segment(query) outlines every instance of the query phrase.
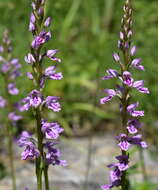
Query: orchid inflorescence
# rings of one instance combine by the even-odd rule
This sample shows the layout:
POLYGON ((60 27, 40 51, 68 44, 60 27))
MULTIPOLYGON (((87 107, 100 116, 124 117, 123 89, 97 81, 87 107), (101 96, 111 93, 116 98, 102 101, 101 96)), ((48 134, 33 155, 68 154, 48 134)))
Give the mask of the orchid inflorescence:
POLYGON ((29 93, 27 97, 22 100, 20 108, 22 110, 32 110, 34 114, 36 122, 36 133, 37 139, 25 130, 20 137, 18 142, 19 146, 24 147, 24 150, 21 155, 23 160, 36 160, 37 189, 41 190, 42 186, 42 176, 44 173, 45 181, 45 186, 46 190, 49 190, 48 173, 47 175, 49 165, 58 165, 65 166, 67 161, 60 159, 61 155, 60 151, 56 146, 58 143, 58 139, 60 135, 64 130, 57 122, 49 122, 47 119, 43 118, 43 113, 44 109, 48 109, 54 112, 59 112, 61 109, 60 101, 60 97, 56 96, 49 96, 45 97, 44 90, 45 85, 47 80, 61 80, 63 77, 62 73, 56 71, 57 67, 57 63, 62 61, 54 55, 59 51, 55 49, 48 50, 43 46, 50 40, 52 35, 48 28, 52 22, 50 17, 45 18, 45 10, 44 12, 45 4, 45 0, 32 0, 32 12, 30 17, 29 30, 33 36, 33 40, 31 44, 30 52, 25 56, 25 62, 32 67, 32 72, 26 72, 27 78, 33 81, 35 88, 29 93), (43 62, 46 59, 51 60, 54 64, 45 69, 43 62))
POLYGON ((15 129, 14 127, 16 127, 18 121, 22 119, 22 116, 18 114, 18 110, 17 103, 13 101, 13 96, 17 96, 19 94, 19 90, 16 86, 16 81, 19 76, 21 76, 20 67, 21 69, 21 64, 20 64, 18 59, 17 58, 13 58, 12 51, 12 43, 10 39, 9 38, 9 34, 8 30, 4 30, 2 44, 0 47, 0 60, 1 64, 0 69, 0 74, 3 81, 4 97, 0 95, 0 108, 5 108, 5 113, 7 116, 3 118, 2 118, 1 122, 3 123, 5 136, 7 140, 8 144, 7 149, 8 147, 8 154, 10 165, 10 172, 12 179, 12 186, 13 190, 16 190, 16 182, 14 164, 13 160, 14 156, 13 145, 13 140, 15 129))
POLYGON ((118 136, 116 138, 118 142, 118 146, 120 147, 122 154, 116 157, 117 162, 109 165, 108 167, 112 169, 110 173, 110 183, 100 187, 104 190, 107 190, 116 187, 121 186, 122 190, 128 190, 129 184, 127 177, 127 171, 129 167, 129 155, 128 151, 132 145, 137 145, 143 148, 147 148, 147 142, 143 141, 142 136, 139 132, 139 130, 142 126, 138 118, 144 116, 144 110, 137 110, 137 106, 138 108, 140 102, 130 103, 132 98, 131 93, 132 89, 136 89, 138 92, 142 93, 149 94, 148 88, 144 87, 144 81, 142 80, 135 81, 133 77, 131 72, 135 69, 142 71, 144 71, 144 67, 141 63, 141 58, 135 58, 136 53, 137 49, 135 45, 131 45, 131 40, 133 32, 132 31, 132 11, 131 0, 126 0, 125 4, 123 8, 124 13, 121 22, 121 27, 120 38, 118 42, 118 49, 122 52, 122 56, 117 53, 114 53, 113 56, 114 61, 120 66, 120 71, 115 70, 113 69, 109 69, 105 72, 108 74, 101 79, 108 80, 114 78, 118 79, 119 84, 117 84, 115 89, 105 89, 104 91, 108 96, 101 98, 100 103, 103 104, 107 103, 115 97, 118 97, 120 101, 120 109, 122 122, 123 132, 118 136))

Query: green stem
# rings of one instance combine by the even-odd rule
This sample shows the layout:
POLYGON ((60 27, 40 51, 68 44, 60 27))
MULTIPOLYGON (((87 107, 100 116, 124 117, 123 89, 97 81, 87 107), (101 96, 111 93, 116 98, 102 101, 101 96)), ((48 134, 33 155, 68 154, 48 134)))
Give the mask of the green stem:
POLYGON ((11 172, 10 170, 12 181, 12 189, 15 190, 16 190, 16 179, 15 174, 14 163, 13 159, 14 161, 13 150, 12 135, 12 133, 10 127, 11 127, 10 124, 7 128, 8 136, 8 152, 9 156, 10 168, 11 172))
MULTIPOLYGON (((16 178, 14 164, 14 160, 13 145, 12 138, 13 140, 13 134, 11 121, 10 123, 8 119, 7 118, 6 125, 7 125, 6 129, 8 140, 8 153, 9 157, 10 169, 10 173, 12 180, 12 190, 16 190, 16 178)), ((7 113, 12 112, 12 106, 10 94, 8 93, 7 86, 9 82, 7 76, 3 75, 5 90, 5 94, 7 98, 8 106, 7 113)))
POLYGON ((41 129, 41 114, 39 109, 36 109, 36 125, 38 144, 38 148, 40 152, 40 157, 36 159, 36 168, 37 184, 37 190, 42 190, 42 179, 43 163, 43 158, 42 160, 43 156, 43 135, 41 129))
POLYGON ((48 165, 45 165, 44 169, 44 173, 45 183, 45 190, 49 190, 49 186, 48 173, 48 165))

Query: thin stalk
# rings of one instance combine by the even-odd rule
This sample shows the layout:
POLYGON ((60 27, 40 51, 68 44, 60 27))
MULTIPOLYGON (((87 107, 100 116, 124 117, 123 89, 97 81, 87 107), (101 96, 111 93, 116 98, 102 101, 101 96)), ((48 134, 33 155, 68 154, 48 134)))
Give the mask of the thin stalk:
POLYGON ((45 190, 49 190, 50 189, 49 186, 48 173, 48 165, 45 165, 44 169, 44 173, 45 185, 45 190))
MULTIPOLYGON (((8 147, 9 162, 10 164, 10 173, 12 180, 12 190, 16 190, 16 178, 14 164, 14 160, 13 145, 13 141, 12 143, 13 137, 12 126, 11 122, 9 122, 8 118, 7 121, 7 126, 6 128, 8 140, 7 139, 8 143, 7 145, 8 147)), ((7 76, 3 75, 4 82, 5 88, 5 93, 7 98, 8 104, 8 108, 7 113, 11 112, 12 110, 12 106, 10 94, 8 92, 7 88, 8 80, 7 76)))
POLYGON ((43 135, 41 129, 41 114, 39 109, 37 109, 36 112, 36 124, 38 144, 38 148, 40 152, 41 157, 40 155, 40 157, 36 159, 36 168, 37 184, 37 190, 42 190, 42 174, 43 166, 42 168, 43 162, 43 158, 42 160, 43 154, 43 143, 42 145, 43 139, 43 135))
POLYGON ((16 181, 15 172, 14 163, 13 159, 14 161, 13 150, 12 136, 12 132, 10 128, 12 127, 10 126, 9 124, 7 128, 8 136, 8 152, 9 156, 10 168, 11 172, 9 173, 11 173, 12 183, 12 189, 15 190, 16 190, 16 181))
MULTIPOLYGON (((124 133, 128 135, 128 132, 126 128, 128 116, 127 113, 127 107, 129 102, 128 98, 129 94, 129 88, 125 85, 123 83, 124 89, 123 96, 121 101, 122 103, 122 110, 121 114, 122 122, 122 126, 124 133)), ((128 172, 124 171, 122 176, 121 179, 121 186, 122 190, 129 190, 129 182, 127 177, 127 173, 128 172)), ((122 74, 123 76, 123 72, 127 70, 128 69, 128 65, 129 61, 128 51, 123 51, 124 63, 124 68, 122 68, 122 74)), ((122 151, 122 155, 127 155, 126 151, 122 151)))

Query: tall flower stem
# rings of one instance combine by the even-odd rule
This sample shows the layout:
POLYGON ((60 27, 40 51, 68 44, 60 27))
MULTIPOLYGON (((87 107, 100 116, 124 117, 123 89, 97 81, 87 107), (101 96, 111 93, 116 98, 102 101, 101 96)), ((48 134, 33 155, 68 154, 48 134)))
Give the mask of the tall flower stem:
POLYGON ((144 87, 144 81, 142 80, 135 81, 132 77, 131 71, 134 69, 138 69, 139 70, 144 71, 144 67, 141 63, 141 58, 133 58, 136 54, 136 46, 131 46, 133 30, 132 32, 132 11, 131 0, 126 0, 123 9, 123 16, 121 21, 121 25, 120 38, 118 42, 118 47, 122 54, 114 53, 113 56, 114 60, 120 67, 119 71, 111 69, 106 70, 107 74, 101 79, 106 80, 116 78, 119 80, 114 89, 106 89, 103 91, 109 95, 101 99, 99 103, 104 104, 111 100, 115 96, 119 98, 122 124, 122 133, 116 138, 119 142, 118 145, 121 150, 121 155, 115 157, 117 161, 116 163, 111 163, 108 167, 114 169, 110 173, 110 183, 100 187, 104 190, 108 190, 114 187, 119 187, 120 185, 121 190, 130 190, 130 185, 127 174, 127 171, 129 167, 129 156, 130 156, 128 151, 131 146, 134 145, 140 146, 142 148, 147 148, 146 142, 142 140, 142 136, 139 132, 139 128, 141 127, 141 123, 139 122, 139 118, 144 116, 144 110, 136 110, 139 104, 139 102, 134 103, 130 103, 132 95, 131 90, 135 89, 141 93, 148 94, 150 93, 148 88, 144 87))
POLYGON ((26 131, 23 132, 18 142, 21 147, 26 147, 22 153, 22 159, 25 160, 30 159, 36 161, 36 168, 37 186, 37 190, 42 190, 44 185, 42 179, 44 177, 45 186, 45 190, 49 190, 48 169, 49 165, 59 165, 66 166, 66 161, 60 159, 60 150, 54 147, 59 143, 56 141, 58 138, 60 133, 64 131, 57 122, 47 122, 47 119, 43 117, 45 108, 46 108, 55 112, 59 112, 61 110, 61 106, 59 101, 60 97, 54 96, 49 96, 45 97, 44 90, 45 84, 47 79, 54 80, 61 80, 63 77, 61 72, 56 72, 57 63, 46 68, 46 64, 43 62, 46 58, 54 62, 61 62, 61 60, 54 55, 59 51, 55 49, 47 50, 47 47, 42 47, 52 38, 51 31, 47 31, 49 26, 51 25, 51 17, 45 17, 45 8, 46 0, 32 0, 32 11, 30 16, 29 31, 32 32, 33 40, 31 44, 30 51, 25 58, 25 62, 32 66, 32 71, 27 73, 28 79, 32 80, 34 84, 34 90, 31 91, 28 96, 21 101, 22 105, 22 109, 27 111, 32 108, 36 124, 36 138, 33 138, 31 134, 26 131))
POLYGON ((7 132, 8 130, 8 149, 10 164, 11 173, 12 183, 12 189, 15 190, 16 190, 16 179, 15 172, 14 163, 13 148, 13 144, 12 140, 14 140, 12 138, 13 134, 12 136, 12 131, 9 129, 11 125, 8 125, 7 129, 8 128, 7 132))
MULTIPOLYGON (((14 159, 13 142, 13 128, 11 121, 6 116, 6 133, 7 141, 8 153, 10 168, 10 173, 12 180, 12 190, 16 190, 16 179, 14 163, 14 159)), ((6 108, 7 114, 8 115, 9 113, 14 111, 11 100, 11 96, 8 91, 9 77, 6 73, 1 73, 4 81, 5 95, 7 101, 7 105, 8 104, 6 108)), ((11 60, 11 55, 8 51, 9 45, 10 47, 10 42, 8 38, 8 33, 7 29, 4 33, 4 37, 6 41, 7 39, 9 43, 8 44, 4 42, 3 44, 4 52, 3 58, 9 63, 11 60)))

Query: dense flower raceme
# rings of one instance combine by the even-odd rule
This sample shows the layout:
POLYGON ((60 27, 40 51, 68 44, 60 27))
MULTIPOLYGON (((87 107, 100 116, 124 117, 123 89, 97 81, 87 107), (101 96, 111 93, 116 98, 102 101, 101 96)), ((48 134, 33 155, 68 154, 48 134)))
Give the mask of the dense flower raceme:
POLYGON ((132 10, 130 0, 126 0, 124 8, 124 15, 121 24, 120 41, 119 39, 118 46, 122 52, 123 56, 121 57, 118 53, 114 53, 113 56, 114 61, 122 68, 120 72, 116 70, 112 69, 106 70, 106 75, 101 79, 105 80, 114 79, 112 78, 118 79, 119 84, 116 85, 115 89, 105 89, 104 92, 108 95, 100 99, 100 104, 105 104, 110 101, 115 97, 118 97, 120 101, 121 99, 120 110, 123 122, 123 127, 125 127, 124 131, 127 133, 122 133, 118 136, 116 138, 118 142, 118 147, 121 149, 122 155, 116 157, 118 162, 107 166, 113 170, 110 173, 110 184, 107 184, 100 187, 104 190, 107 190, 118 186, 122 186, 122 177, 124 173, 129 167, 128 162, 129 164, 129 156, 127 151, 131 148, 132 145, 136 145, 143 148, 147 148, 147 142, 143 141, 142 136, 139 132, 139 130, 142 126, 138 118, 144 116, 144 110, 137 110, 138 105, 139 107, 139 102, 131 103, 130 105, 131 96, 130 91, 135 88, 138 92, 142 93, 149 94, 148 88, 144 87, 144 81, 142 80, 135 81, 132 75, 131 70, 137 69, 141 71, 145 70, 143 65, 141 63, 142 60, 139 58, 135 58, 136 53, 137 49, 135 45, 131 47, 131 43, 132 29, 131 31, 132 19, 131 21, 132 10))
POLYGON ((4 79, 4 83, 7 93, 5 98, 1 96, 0 97, 0 108, 3 108, 7 106, 11 106, 10 107, 9 111, 11 111, 8 115, 8 119, 15 122, 22 119, 22 116, 20 116, 16 115, 15 111, 17 111, 14 106, 15 105, 11 105, 11 102, 9 96, 13 95, 14 96, 19 94, 19 90, 16 86, 16 83, 15 83, 17 76, 18 78, 21 74, 20 72, 21 64, 20 64, 18 59, 17 58, 13 58, 11 54, 12 54, 12 49, 11 42, 8 36, 8 32, 7 30, 4 32, 2 45, 0 47, 0 64, 1 62, 0 69, 0 73, 3 79, 4 79))
MULTIPOLYGON (((19 146, 24 147, 24 150, 21 155, 23 160, 31 159, 36 161, 37 177, 37 182, 42 176, 42 171, 47 179, 49 176, 45 174, 48 172, 48 168, 49 164, 56 165, 66 166, 66 161, 60 159, 61 155, 60 150, 56 147, 60 134, 65 130, 56 122, 49 122, 47 119, 43 118, 43 112, 45 108, 46 108, 54 112, 61 112, 60 97, 56 96, 44 96, 44 88, 47 80, 61 80, 63 77, 62 73, 57 71, 58 64, 62 61, 56 57, 58 50, 52 49, 47 50, 46 47, 42 47, 51 39, 52 33, 48 29, 51 23, 51 17, 45 17, 44 12, 45 0, 32 0, 32 12, 30 16, 29 30, 33 35, 33 39, 31 43, 31 47, 30 52, 26 55, 24 59, 26 63, 32 67, 32 71, 26 73, 27 78, 33 81, 35 87, 17 106, 21 111, 26 110, 24 111, 32 110, 34 114, 37 125, 36 133, 37 131, 36 137, 34 137, 27 132, 23 132, 18 140, 19 146), (51 61, 51 65, 47 67, 42 63, 47 60, 51 61), (37 165, 40 161, 44 168, 38 168, 37 165)), ((2 99, 1 108, 5 104, 5 100, 2 99)))

